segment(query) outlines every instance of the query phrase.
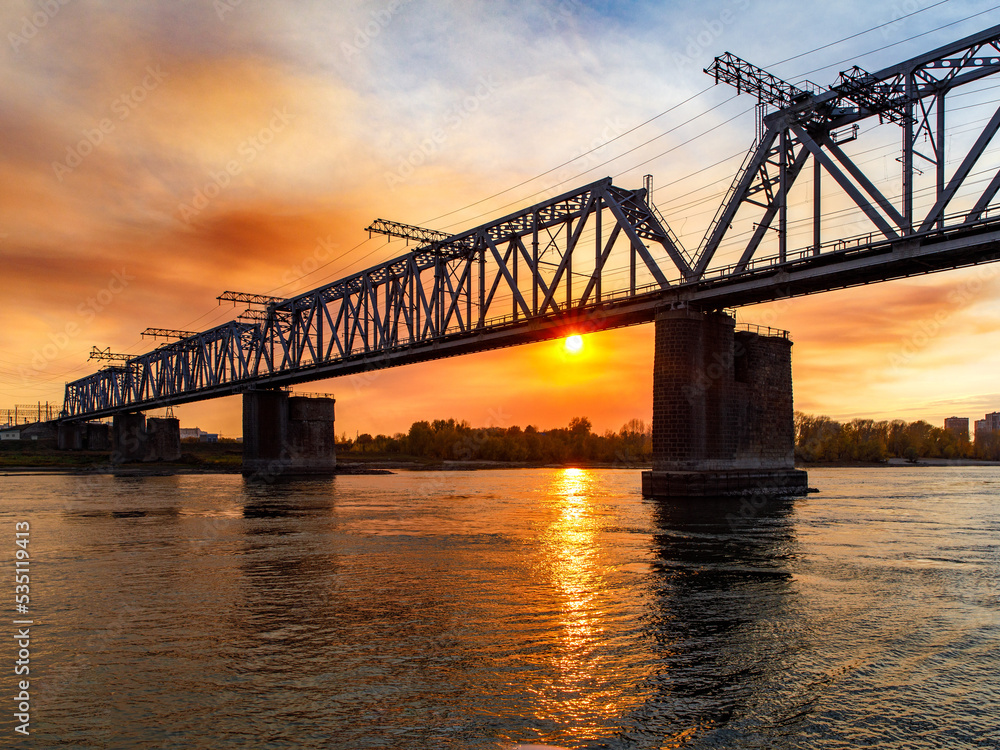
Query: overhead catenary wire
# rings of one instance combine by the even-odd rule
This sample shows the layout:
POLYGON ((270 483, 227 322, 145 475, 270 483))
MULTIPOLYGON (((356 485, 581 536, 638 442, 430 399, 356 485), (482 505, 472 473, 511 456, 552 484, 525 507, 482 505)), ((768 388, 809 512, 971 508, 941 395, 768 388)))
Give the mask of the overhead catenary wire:
MULTIPOLYGON (((420 225, 429 225, 441 219, 487 202, 574 163, 586 156, 599 150, 699 98, 714 87, 708 86, 688 98, 610 139, 568 160, 496 193, 430 219, 422 221, 420 225)), ((710 108, 674 127, 584 171, 522 198, 504 204, 493 211, 480 213, 465 220, 462 224, 506 208, 521 204, 555 189, 569 182, 580 178, 650 144, 685 125, 692 123, 734 98, 730 98, 710 108)), ((951 1, 942 0, 933 5, 877 25, 835 41, 785 59, 772 65, 777 65, 821 51, 893 24, 951 1)), ((1000 7, 996 6, 907 38, 860 54, 863 57, 977 17, 1000 7)), ((720 126, 716 125, 695 137, 619 172, 617 177, 640 168, 688 144, 720 126)), ((802 74, 806 75, 843 63, 834 63, 802 74)), ((378 247, 355 261, 363 260, 378 252, 378 247)), ((690 176, 686 175, 663 186, 668 187, 690 176)), ((275 291, 298 280, 296 279, 271 290, 275 291)), ((454 223, 445 228, 450 229, 460 224, 454 223)), ((709 168, 704 168, 694 173, 705 171, 709 168)), ((302 278, 315 272, 298 277, 302 278)), ((334 273, 340 273, 343 268, 334 273)), ((737 118, 730 118, 729 122, 737 118)))
POLYGON ((994 11, 1000 10, 1000 5, 998 5, 954 21, 950 22, 929 30, 883 46, 858 55, 854 55, 848 58, 799 74, 793 77, 802 77, 847 63, 855 62, 869 55, 877 53, 950 27, 965 22, 994 11))
POLYGON ((797 54, 779 61, 768 64, 766 68, 773 68, 808 55, 836 46, 842 43, 868 34, 880 29, 893 25, 911 17, 948 3, 953 0, 940 0, 938 2, 878 25, 850 35, 821 46, 809 51, 797 54))
MULTIPOLYGON (((342 259, 369 241, 367 239, 342 255, 303 275, 278 287, 271 289, 268 293, 276 292, 277 290, 294 283, 321 270, 337 260, 342 259)), ((214 307, 191 322, 193 323, 199 321, 210 315, 213 322, 228 313, 224 308, 214 307)), ((741 152, 738 152, 713 164, 688 174, 674 181, 676 183, 700 173, 706 171, 712 167, 739 156, 741 152)), ((714 196, 709 196, 698 201, 693 201, 680 208, 688 208, 693 205, 702 204, 706 204, 713 200, 714 196)), ((980 106, 994 102, 994 100, 984 102, 980 102, 962 107, 952 109, 953 112, 980 106)), ((734 120, 743 115, 747 114, 748 111, 744 111, 726 121, 718 124, 709 130, 714 129, 734 120)), ((683 143, 673 147, 664 153, 675 150, 700 137, 703 133, 683 143)), ((631 167, 627 171, 637 168, 662 155, 660 154, 631 167)), ((368 253, 358 260, 363 260, 379 251, 382 247, 376 247, 368 253)), ((144 342, 141 341, 124 350, 127 353, 144 342)), ((69 370, 72 372, 82 369, 87 365, 83 365, 69 370)), ((333 272, 335 275, 344 269, 343 265, 339 270, 333 272)), ((636 150, 634 147, 625 153, 626 154, 636 150)), ((881 147, 876 147, 868 150, 877 150, 881 147)), ((982 90, 987 90, 996 86, 988 87, 982 90)), ((693 215, 687 214, 688 218, 693 215)), ((574 178, 567 178, 567 181, 574 178)), ((702 214, 693 214, 696 216, 702 214)), ((725 180, 718 180, 721 182, 725 180)))
MULTIPOLYGON (((639 145, 571 177, 565 179, 518 201, 513 201, 500 206, 498 210, 502 210, 522 203, 526 200, 537 197, 562 186, 569 182, 574 182, 587 174, 603 167, 667 135, 736 99, 738 95, 734 95, 702 113, 639 145)), ((753 110, 745 110, 732 117, 715 125, 651 158, 625 171, 629 171, 688 145, 725 125, 730 123, 747 114, 753 110)), ((480 218, 489 214, 481 213, 471 218, 480 218)), ((446 229, 457 225, 449 225, 446 229)))
POLYGON ((610 144, 657 120, 705 94, 715 86, 709 85, 690 97, 614 137, 545 171, 503 190, 464 206, 433 218, 421 223, 432 223, 505 194, 580 160, 580 159, 606 147, 610 144))

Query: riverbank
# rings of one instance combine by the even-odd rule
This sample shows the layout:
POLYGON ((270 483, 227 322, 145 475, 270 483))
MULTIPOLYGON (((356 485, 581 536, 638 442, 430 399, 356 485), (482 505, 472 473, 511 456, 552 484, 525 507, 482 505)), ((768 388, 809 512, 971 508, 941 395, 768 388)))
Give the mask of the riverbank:
MULTIPOLYGON (((170 462, 155 462, 139 464, 111 465, 108 451, 60 451, 47 441, 0 443, 0 475, 30 473, 57 474, 107 474, 145 476, 185 474, 239 474, 242 470, 242 446, 238 443, 183 443, 181 460, 170 462)), ((566 463, 444 460, 393 453, 340 451, 337 456, 338 464, 336 474, 383 474, 398 470, 409 471, 431 471, 542 468, 598 468, 649 469, 651 464, 642 462, 570 462, 566 463)), ((884 462, 859 462, 797 463, 797 468, 806 470, 822 468, 875 468, 973 466, 1000 466, 1000 462, 972 459, 948 459, 926 458, 915 462, 894 458, 884 462)))
MULTIPOLYGON (((130 476, 148 476, 186 474, 239 474, 242 470, 242 446, 238 443, 182 443, 182 455, 178 461, 111 465, 108 451, 59 451, 50 441, 10 442, 0 444, 0 476, 31 473, 52 474, 110 474, 130 476)), ((537 468, 614 468, 649 469, 649 463, 607 462, 580 462, 566 463, 441 460, 404 454, 338 451, 336 474, 350 475, 390 473, 395 470, 416 471, 434 471, 537 468)))
POLYGON ((966 466, 1000 466, 1000 461, 993 461, 978 459, 960 459, 922 458, 915 461, 899 458, 891 458, 881 462, 796 462, 796 468, 806 470, 824 468, 904 468, 966 466))

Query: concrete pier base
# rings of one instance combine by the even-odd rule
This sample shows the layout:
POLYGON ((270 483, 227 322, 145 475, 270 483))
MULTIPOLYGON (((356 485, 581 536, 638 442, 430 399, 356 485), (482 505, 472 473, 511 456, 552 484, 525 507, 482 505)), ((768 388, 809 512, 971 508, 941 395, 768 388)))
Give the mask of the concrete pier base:
POLYGON ((181 456, 179 422, 176 418, 147 418, 140 412, 114 414, 112 428, 112 463, 152 462, 157 461, 177 461, 181 456))
POLYGON ((283 390, 249 391, 243 396, 243 475, 267 480, 283 476, 329 475, 336 471, 335 426, 335 398, 292 396, 283 390))
POLYGON ((718 497, 745 494, 803 494, 807 489, 807 474, 794 468, 794 428, 791 367, 791 341, 781 331, 735 331, 735 320, 724 314, 681 309, 657 314, 654 369, 653 468, 642 475, 643 495, 654 497, 718 497))
POLYGON ((106 424, 86 422, 60 422, 57 427, 57 449, 62 450, 111 450, 111 427, 106 424))
POLYGON ((808 488, 806 471, 792 469, 788 470, 737 471, 726 472, 720 471, 697 471, 683 472, 645 471, 642 475, 642 492, 645 497, 716 498, 758 494, 791 495, 805 494, 808 488))

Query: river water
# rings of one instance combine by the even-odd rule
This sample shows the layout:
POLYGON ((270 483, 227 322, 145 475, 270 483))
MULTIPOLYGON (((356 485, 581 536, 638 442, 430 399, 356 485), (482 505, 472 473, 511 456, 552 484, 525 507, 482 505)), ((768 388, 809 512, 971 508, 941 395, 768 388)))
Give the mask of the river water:
POLYGON ((821 493, 757 506, 748 502, 658 503, 641 498, 639 471, 563 469, 421 472, 260 485, 229 475, 150 477, 0 476, 0 534, 6 571, 13 568, 16 522, 30 522, 30 613, 14 614, 14 576, 6 576, 9 620, 31 617, 30 740, 15 733, 14 638, 6 637, 0 744, 84 748, 507 748, 536 742, 578 748, 1000 748, 1000 468, 813 469, 810 480, 821 493))

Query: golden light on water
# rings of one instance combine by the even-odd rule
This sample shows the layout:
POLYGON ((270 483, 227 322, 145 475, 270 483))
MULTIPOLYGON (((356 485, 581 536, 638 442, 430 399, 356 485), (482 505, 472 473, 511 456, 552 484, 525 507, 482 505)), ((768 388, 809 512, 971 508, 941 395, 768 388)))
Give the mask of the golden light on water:
POLYGON ((607 606, 605 572, 598 541, 599 523, 594 506, 595 477, 590 470, 568 467, 557 473, 548 489, 554 515, 545 535, 549 568, 556 590, 560 595, 561 636, 558 649, 549 657, 555 670, 552 678, 539 685, 538 701, 535 707, 538 718, 571 722, 574 740, 597 739, 601 723, 622 710, 622 701, 615 698, 607 687, 597 685, 608 678, 602 656, 607 635, 601 621, 607 606))

